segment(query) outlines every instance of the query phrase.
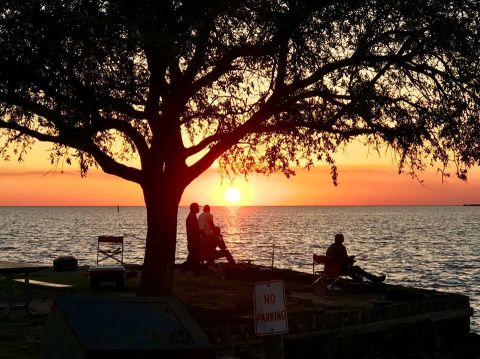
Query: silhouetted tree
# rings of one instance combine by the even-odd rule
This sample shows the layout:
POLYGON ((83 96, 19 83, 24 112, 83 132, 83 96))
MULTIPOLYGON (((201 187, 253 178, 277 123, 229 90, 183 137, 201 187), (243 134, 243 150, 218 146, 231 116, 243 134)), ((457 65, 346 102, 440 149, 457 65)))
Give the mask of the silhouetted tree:
POLYGON ((478 1, 388 0, 313 1, 293 0, 164 0, 160 1, 60 0, 4 0, 0 6, 0 122, 3 157, 15 153, 21 158, 34 140, 53 142, 51 161, 79 162, 82 176, 93 166, 99 165, 105 172, 139 184, 143 191, 147 211, 148 225, 144 265, 139 294, 156 295, 172 292, 178 205, 184 190, 193 180, 218 160, 223 176, 278 172, 291 175, 294 167, 310 167, 319 160, 331 164, 332 176, 336 182, 336 170, 332 156, 337 149, 359 135, 371 147, 389 146, 398 155, 399 169, 414 173, 431 164, 443 169, 451 166, 458 177, 465 179, 468 168, 480 162, 479 92, 480 50, 479 22, 480 14, 478 1))

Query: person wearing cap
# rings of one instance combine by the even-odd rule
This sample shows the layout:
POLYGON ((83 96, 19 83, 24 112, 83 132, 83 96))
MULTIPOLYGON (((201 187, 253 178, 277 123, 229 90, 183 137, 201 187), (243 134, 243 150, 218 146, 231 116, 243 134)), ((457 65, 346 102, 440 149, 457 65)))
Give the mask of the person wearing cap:
POLYGON ((367 272, 358 266, 354 266, 355 256, 349 256, 346 248, 343 243, 344 241, 344 235, 340 233, 335 235, 335 240, 333 244, 331 244, 327 250, 326 255, 325 272, 330 273, 334 273, 338 275, 348 275, 354 279, 365 278, 373 282, 383 282, 387 276, 383 275, 378 276, 367 272))
POLYGON ((190 203, 190 211, 187 217, 186 221, 187 243, 188 254, 187 259, 181 266, 180 268, 184 273, 187 269, 191 269, 196 276, 201 274, 200 266, 201 256, 201 241, 199 227, 199 223, 196 215, 199 211, 199 207, 198 203, 190 203))

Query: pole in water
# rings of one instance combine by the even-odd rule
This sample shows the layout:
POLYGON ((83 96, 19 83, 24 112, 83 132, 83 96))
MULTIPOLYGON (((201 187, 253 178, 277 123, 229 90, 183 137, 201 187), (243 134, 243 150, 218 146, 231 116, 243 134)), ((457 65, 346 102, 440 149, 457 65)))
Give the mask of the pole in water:
POLYGON ((274 264, 275 248, 275 243, 273 243, 272 248, 272 256, 271 267, 272 269, 274 268, 274 264))
POLYGON ((119 210, 120 206, 118 204, 117 206, 117 213, 119 213, 119 210))

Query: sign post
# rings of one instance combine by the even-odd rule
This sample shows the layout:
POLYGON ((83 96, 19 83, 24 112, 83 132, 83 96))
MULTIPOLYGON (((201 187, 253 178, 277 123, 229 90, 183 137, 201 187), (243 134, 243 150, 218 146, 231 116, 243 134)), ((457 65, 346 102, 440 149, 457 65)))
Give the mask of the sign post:
POLYGON ((285 298, 284 285, 283 281, 279 280, 257 283, 254 286, 254 318, 255 334, 262 337, 266 359, 274 359, 283 358, 283 347, 282 334, 288 332, 288 324, 285 298))

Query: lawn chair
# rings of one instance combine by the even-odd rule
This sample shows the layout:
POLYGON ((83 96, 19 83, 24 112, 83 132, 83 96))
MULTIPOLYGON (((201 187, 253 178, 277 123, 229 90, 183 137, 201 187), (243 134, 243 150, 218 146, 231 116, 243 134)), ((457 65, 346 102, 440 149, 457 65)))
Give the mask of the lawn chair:
POLYGON ((327 290, 332 289, 338 284, 341 279, 342 275, 340 267, 334 266, 329 266, 329 270, 325 272, 326 256, 324 255, 319 255, 313 254, 312 259, 312 274, 316 277, 312 285, 316 285, 322 283, 327 290), (316 265, 323 265, 325 268, 321 271, 316 271, 315 268, 316 265))
POLYGON ((124 236, 99 236, 97 244, 97 267, 100 262, 110 259, 119 264, 123 266, 123 258, 124 246, 123 242, 124 236))

